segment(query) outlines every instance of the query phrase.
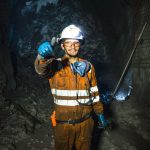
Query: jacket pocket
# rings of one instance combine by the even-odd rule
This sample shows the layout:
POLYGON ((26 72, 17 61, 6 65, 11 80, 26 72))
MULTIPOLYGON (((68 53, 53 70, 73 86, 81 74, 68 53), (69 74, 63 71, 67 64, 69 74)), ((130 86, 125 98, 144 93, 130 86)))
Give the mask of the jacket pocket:
POLYGON ((54 86, 59 89, 65 89, 67 85, 67 77, 65 72, 63 71, 59 71, 55 76, 54 82, 54 86))
POLYGON ((57 77, 55 80, 55 84, 56 88, 65 88, 66 86, 66 80, 67 82, 66 77, 57 77))

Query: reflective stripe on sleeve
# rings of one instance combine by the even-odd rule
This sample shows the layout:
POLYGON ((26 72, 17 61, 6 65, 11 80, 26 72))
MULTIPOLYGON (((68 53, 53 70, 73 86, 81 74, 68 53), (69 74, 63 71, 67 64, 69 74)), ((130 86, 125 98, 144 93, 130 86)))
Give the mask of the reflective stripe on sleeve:
POLYGON ((98 87, 96 86, 92 87, 90 89, 91 94, 93 92, 98 92, 98 87))
POLYGON ((98 96, 97 96, 93 99, 93 103, 96 102, 100 101, 100 97, 98 96))

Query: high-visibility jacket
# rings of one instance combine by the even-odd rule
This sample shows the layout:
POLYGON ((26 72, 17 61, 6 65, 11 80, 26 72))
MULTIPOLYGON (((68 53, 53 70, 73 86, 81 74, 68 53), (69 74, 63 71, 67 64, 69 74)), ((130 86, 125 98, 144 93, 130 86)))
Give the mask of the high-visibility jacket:
MULTIPOLYGON (((42 76, 46 76, 48 78, 50 85, 51 90, 54 100, 56 115, 56 119, 59 120, 79 119, 83 117, 87 114, 92 112, 94 110, 96 114, 100 114, 103 113, 103 106, 101 101, 100 100, 99 92, 98 90, 94 67, 90 62, 91 67, 83 77, 82 77, 78 74, 74 74, 72 70, 69 62, 67 57, 64 57, 60 59, 55 59, 53 58, 45 60, 41 60, 39 61, 36 57, 35 64, 35 69, 38 74, 42 76)), ((83 59, 79 58, 78 61, 83 61, 83 59)))

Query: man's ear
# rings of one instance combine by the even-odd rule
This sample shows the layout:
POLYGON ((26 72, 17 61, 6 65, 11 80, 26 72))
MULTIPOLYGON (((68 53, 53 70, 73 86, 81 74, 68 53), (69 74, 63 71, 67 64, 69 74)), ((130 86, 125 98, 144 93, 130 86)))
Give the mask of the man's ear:
POLYGON ((65 44, 61 43, 61 47, 63 51, 65 48, 64 49, 64 45, 65 44))

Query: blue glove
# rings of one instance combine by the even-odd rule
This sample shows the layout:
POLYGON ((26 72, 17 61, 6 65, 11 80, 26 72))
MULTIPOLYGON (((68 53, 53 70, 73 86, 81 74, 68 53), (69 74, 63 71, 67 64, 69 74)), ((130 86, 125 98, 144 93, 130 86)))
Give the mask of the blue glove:
POLYGON ((50 43, 48 42, 43 42, 43 43, 39 45, 38 50, 38 54, 42 56, 43 58, 47 58, 53 56, 54 56, 53 48, 52 47, 50 43))
POLYGON ((102 114, 98 115, 99 126, 97 127, 101 129, 106 129, 109 125, 108 121, 106 120, 103 114, 102 114))

